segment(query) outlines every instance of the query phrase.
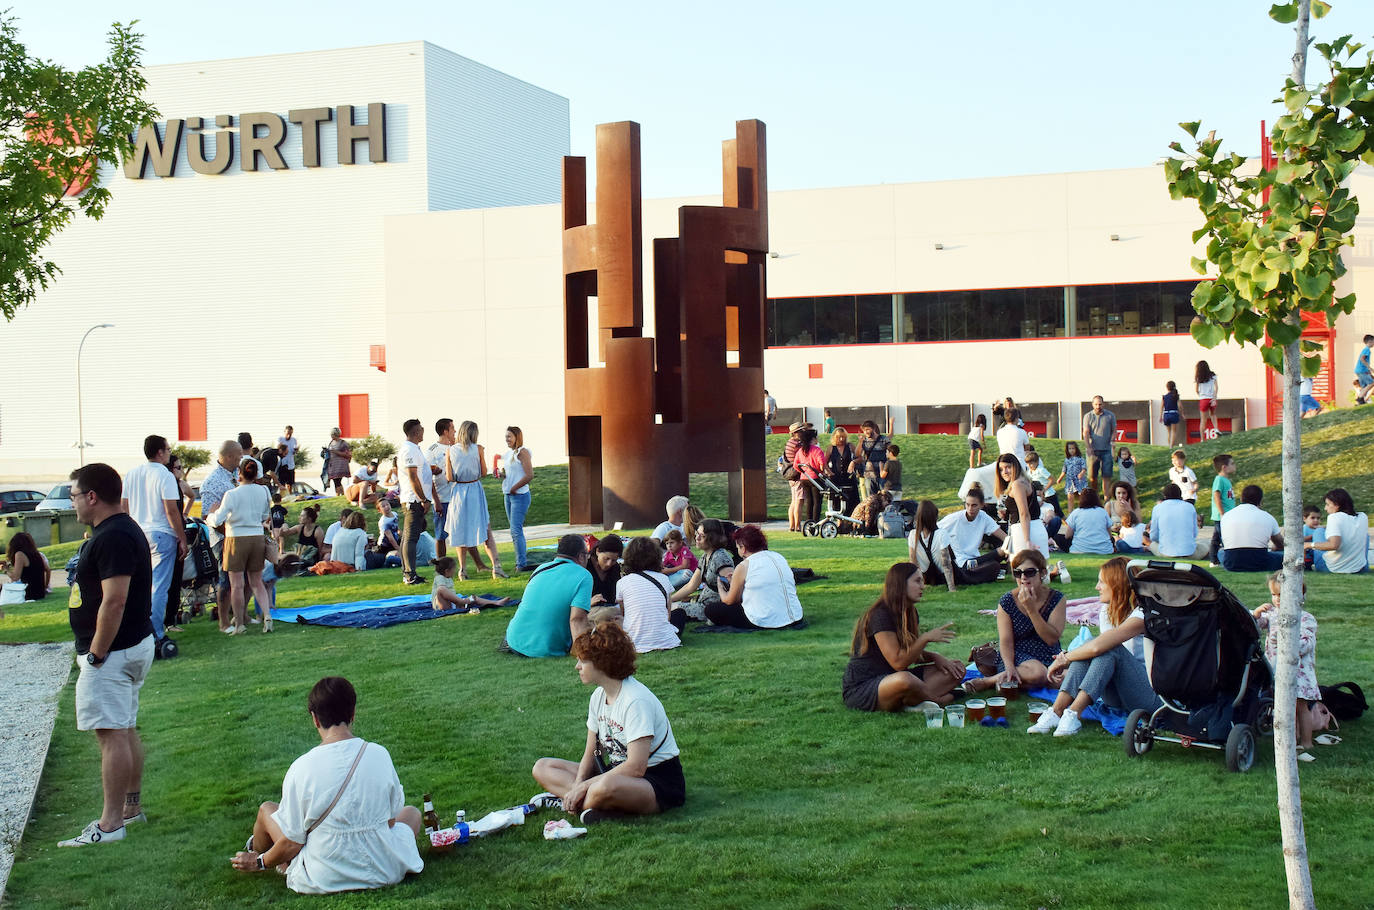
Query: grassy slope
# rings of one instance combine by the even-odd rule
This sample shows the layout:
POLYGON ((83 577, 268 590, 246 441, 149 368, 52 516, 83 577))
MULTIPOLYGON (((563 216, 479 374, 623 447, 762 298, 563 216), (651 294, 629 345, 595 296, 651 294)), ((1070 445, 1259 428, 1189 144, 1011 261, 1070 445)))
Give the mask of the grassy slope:
MULTIPOLYGON (((898 541, 816 541, 778 534, 777 550, 829 578, 800 589, 812 626, 803 632, 743 635, 688 635, 684 649, 642 657, 639 677, 663 698, 685 758, 689 805, 661 819, 600 827, 579 842, 545 843, 537 827, 551 815, 431 862, 424 874, 385 892, 308 900, 309 906, 564 906, 595 901, 641 904, 664 892, 671 904, 695 906, 1156 906, 1206 895, 1217 907, 1280 905, 1285 893, 1271 768, 1230 775, 1216 753, 1189 753, 1164 743, 1136 762, 1095 727, 1068 741, 1037 740, 1014 730, 926 730, 915 716, 866 716, 842 708, 837 686, 853 621, 875 594, 886 566, 905 555, 898 541)), ((54 848, 98 811, 98 753, 92 736, 74 731, 70 685, 65 692, 39 799, 8 890, 11 904, 24 907, 247 906, 297 902, 276 876, 239 876, 227 867, 261 799, 275 798, 287 763, 315 742, 302 705, 309 686, 323 674, 347 674, 361 689, 358 732, 389 747, 411 802, 431 789, 445 818, 460 806, 473 815, 522 800, 535 790, 527 769, 540 754, 577 755, 588 691, 578 684, 570 660, 522 661, 494 655, 509 612, 498 610, 377 631, 285 628, 271 635, 226 639, 200 620, 181 637, 185 657, 157 666, 143 693, 141 725, 149 753, 144 791, 154 823, 133 831, 127 844, 72 852, 54 848)), ((1307 832, 1322 906, 1361 906, 1368 900, 1364 876, 1374 852, 1350 824, 1374 811, 1367 771, 1374 747, 1360 722, 1341 731, 1346 741, 1303 768, 1307 832)), ((1323 680, 1360 679, 1374 655, 1369 579, 1313 576, 1309 604, 1320 623, 1319 672, 1323 680)), ((1374 422, 1340 414, 1307 424, 1328 458, 1309 467, 1321 490, 1340 480, 1365 504, 1349 439, 1367 439, 1374 422)), ((960 638, 945 651, 960 656, 995 633, 994 619, 975 612, 993 605, 1000 586, 926 596, 923 624, 955 622, 960 638)), ((278 588, 282 606, 397 594, 397 570, 350 577, 290 580, 278 588)), ((949 505, 964 456, 957 439, 928 439, 912 445, 908 484, 949 505)), ((11 610, 0 628, 4 640, 60 640, 68 636, 60 596, 11 610)), ((1246 479, 1262 476, 1266 430, 1232 441, 1246 479)), ((1095 558, 1072 557, 1074 596, 1090 594, 1095 558)), ((1248 604, 1264 596, 1260 576, 1225 576, 1248 604)), ((523 581, 476 584, 477 589, 517 593, 523 581)))

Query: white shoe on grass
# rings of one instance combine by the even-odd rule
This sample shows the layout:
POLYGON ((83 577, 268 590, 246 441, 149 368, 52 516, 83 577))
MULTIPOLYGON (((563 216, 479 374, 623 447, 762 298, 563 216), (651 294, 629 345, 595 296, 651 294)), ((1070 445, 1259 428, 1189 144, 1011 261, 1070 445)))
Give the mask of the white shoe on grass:
POLYGON ((1054 713, 1052 709, 1047 709, 1042 714, 1037 723, 1027 728, 1027 734, 1045 734, 1055 732, 1061 721, 1060 715, 1054 713))
POLYGON ((100 826, 98 819, 88 824, 79 835, 71 839, 59 842, 58 847, 80 847, 89 845, 122 841, 125 837, 125 828, 122 826, 113 831, 104 831, 100 826))
POLYGON ((1074 735, 1081 729, 1082 724, 1077 712, 1070 708, 1067 708, 1059 721, 1053 735, 1057 737, 1065 737, 1074 735))

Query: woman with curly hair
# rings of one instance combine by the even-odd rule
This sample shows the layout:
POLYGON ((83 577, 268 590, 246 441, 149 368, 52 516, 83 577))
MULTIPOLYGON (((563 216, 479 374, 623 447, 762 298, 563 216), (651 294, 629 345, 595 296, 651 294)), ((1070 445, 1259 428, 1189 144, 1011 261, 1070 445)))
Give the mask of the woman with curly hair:
POLYGON ((624 630, 614 623, 601 623, 577 636, 572 645, 579 677, 584 684, 596 686, 589 703, 586 745, 580 762, 547 757, 538 760, 532 770, 535 781, 547 791, 531 799, 535 805, 558 805, 585 824, 614 816, 655 814, 684 805, 685 780, 670 723, 658 698, 632 676, 637 663, 634 644, 624 630))

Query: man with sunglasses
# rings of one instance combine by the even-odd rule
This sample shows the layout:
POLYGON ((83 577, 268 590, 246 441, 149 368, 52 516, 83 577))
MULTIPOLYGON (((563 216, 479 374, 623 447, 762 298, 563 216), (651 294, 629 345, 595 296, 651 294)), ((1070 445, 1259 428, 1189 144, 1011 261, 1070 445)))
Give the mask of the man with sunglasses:
POLYGON ((1006 533, 984 509, 984 495, 981 488, 974 486, 966 493, 963 511, 949 514, 938 523, 949 541, 956 584, 981 584, 996 580, 1002 558, 998 552, 980 553, 985 537, 991 536, 1000 543, 1007 539, 1006 533))
POLYGON ((102 814, 74 838, 60 842, 59 847, 77 847, 123 840, 127 823, 147 820, 142 811, 140 792, 145 754, 136 727, 140 691, 154 656, 154 638, 151 614, 153 568, 149 544, 140 526, 120 507, 123 485, 119 474, 107 464, 86 464, 74 474, 70 495, 79 520, 93 529, 80 554, 75 581, 69 593, 69 622, 75 637, 79 674, 75 691, 75 710, 78 730, 94 730, 100 747, 104 801, 102 814))

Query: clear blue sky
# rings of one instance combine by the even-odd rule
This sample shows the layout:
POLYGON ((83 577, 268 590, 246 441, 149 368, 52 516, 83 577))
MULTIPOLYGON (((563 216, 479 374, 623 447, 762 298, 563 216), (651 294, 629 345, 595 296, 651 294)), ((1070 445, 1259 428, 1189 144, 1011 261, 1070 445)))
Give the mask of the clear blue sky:
MULTIPOLYGON (((1259 120, 1275 116, 1271 105, 1292 65, 1293 32, 1266 18, 1270 0, 1156 0, 1146 3, 1037 3, 987 0, 839 3, 698 1, 694 4, 632 2, 453 2, 215 3, 161 0, 53 3, 19 0, 11 10, 30 53, 76 67, 102 59, 108 23, 139 18, 149 65, 423 39, 570 98, 573 154, 591 154, 595 123, 628 119, 642 123, 643 190, 650 197, 719 192, 719 141, 733 134, 733 121, 757 117, 768 124, 770 183, 775 190, 1143 166, 1163 156, 1180 120, 1201 119, 1244 155, 1258 153, 1259 120)), ((1319 41, 1348 32, 1365 41, 1374 33, 1374 2, 1335 0, 1333 13, 1313 26, 1319 41)))

